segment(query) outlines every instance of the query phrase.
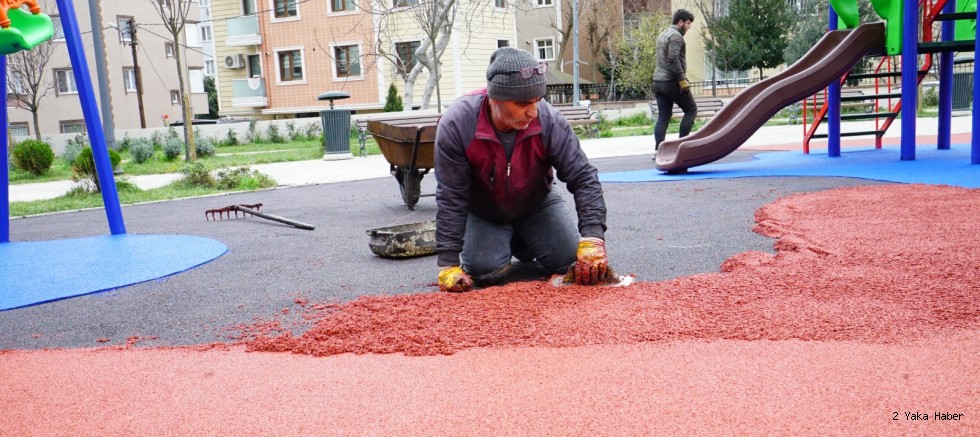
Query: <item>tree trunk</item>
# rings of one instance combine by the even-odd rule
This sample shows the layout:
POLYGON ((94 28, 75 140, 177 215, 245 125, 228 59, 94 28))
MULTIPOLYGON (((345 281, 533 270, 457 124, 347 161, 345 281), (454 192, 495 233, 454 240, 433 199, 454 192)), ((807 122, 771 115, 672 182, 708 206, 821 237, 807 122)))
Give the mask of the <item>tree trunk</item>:
POLYGON ((39 117, 38 112, 39 111, 36 110, 32 111, 34 127, 35 138, 40 141, 41 139, 41 135, 39 127, 39 117))
POLYGON ((179 85, 179 90, 181 97, 181 104, 184 116, 184 122, 183 126, 185 145, 185 158, 188 163, 196 160, 196 149, 194 141, 191 110, 188 95, 185 91, 185 87, 181 57, 181 46, 179 43, 179 38, 175 38, 175 58, 177 66, 179 85))

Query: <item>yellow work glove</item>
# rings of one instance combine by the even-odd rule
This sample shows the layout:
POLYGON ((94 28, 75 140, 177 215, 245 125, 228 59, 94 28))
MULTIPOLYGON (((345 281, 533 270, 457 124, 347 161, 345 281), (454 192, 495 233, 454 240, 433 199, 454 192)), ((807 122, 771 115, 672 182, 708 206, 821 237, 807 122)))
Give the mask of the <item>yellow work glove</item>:
POLYGON ((682 93, 686 93, 690 92, 690 85, 688 81, 689 80, 683 79, 679 81, 679 83, 680 89, 682 93))
POLYGON ((581 239, 577 251, 577 260, 574 267, 575 271, 575 282, 580 285, 595 285, 605 278, 608 267, 608 261, 603 239, 592 237, 586 237, 581 239))
POLYGON ((459 266, 443 267, 439 272, 438 279, 440 290, 448 292, 463 292, 470 291, 474 285, 472 278, 459 266))

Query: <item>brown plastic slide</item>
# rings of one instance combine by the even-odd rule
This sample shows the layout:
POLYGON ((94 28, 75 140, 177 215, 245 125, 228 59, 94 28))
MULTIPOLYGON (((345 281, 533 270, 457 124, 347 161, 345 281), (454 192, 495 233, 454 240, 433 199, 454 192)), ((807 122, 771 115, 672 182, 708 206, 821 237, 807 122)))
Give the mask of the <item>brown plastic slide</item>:
POLYGON ((691 167, 707 164, 722 158, 737 149, 762 125, 784 107, 808 97, 841 77, 866 55, 885 53, 885 25, 881 22, 861 25, 855 29, 828 32, 819 42, 800 59, 785 70, 740 92, 702 128, 687 137, 662 142, 655 160, 657 169, 669 173, 682 173, 691 167))

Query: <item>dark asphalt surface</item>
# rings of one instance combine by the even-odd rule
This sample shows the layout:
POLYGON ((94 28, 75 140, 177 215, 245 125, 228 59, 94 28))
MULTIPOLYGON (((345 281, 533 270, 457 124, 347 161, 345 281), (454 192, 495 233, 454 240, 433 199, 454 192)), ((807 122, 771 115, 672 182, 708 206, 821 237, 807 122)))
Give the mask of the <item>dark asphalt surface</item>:
MULTIPOLYGON (((434 219, 435 198, 423 197, 413 212, 404 207, 394 178, 387 178, 127 206, 122 209, 129 234, 178 234, 210 237, 226 244, 230 251, 210 263, 170 277, 109 291, 28 307, 0 312, 0 349, 22 349, 96 347, 125 344, 128 337, 144 337, 139 346, 189 345, 229 340, 229 327, 283 316, 283 308, 298 309, 297 298, 310 302, 347 301, 362 295, 389 295, 439 291, 434 284, 438 270, 434 256, 400 260, 381 259, 369 251, 367 229, 434 219), (204 210, 240 203, 264 203, 263 212, 317 225, 312 232, 257 218, 205 222, 204 210)), ((635 273, 640 281, 654 281, 705 272, 716 272, 725 259, 744 250, 772 251, 772 240, 752 232, 754 212, 759 207, 785 195, 876 182, 855 179, 786 177, 704 180, 660 183, 604 184, 608 212, 607 249, 611 264, 620 274, 635 273)), ((11 222, 11 241, 37 241, 109 234, 103 210, 94 210, 16 219, 11 222)), ((648 155, 593 160, 601 172, 652 168, 648 155)), ((434 176, 428 175, 423 182, 423 193, 435 192, 434 176)), ((735 152, 724 161, 748 159, 750 152, 735 152)), ((562 188, 571 211, 570 195, 562 188)), ((537 273, 524 269, 525 277, 537 273)))

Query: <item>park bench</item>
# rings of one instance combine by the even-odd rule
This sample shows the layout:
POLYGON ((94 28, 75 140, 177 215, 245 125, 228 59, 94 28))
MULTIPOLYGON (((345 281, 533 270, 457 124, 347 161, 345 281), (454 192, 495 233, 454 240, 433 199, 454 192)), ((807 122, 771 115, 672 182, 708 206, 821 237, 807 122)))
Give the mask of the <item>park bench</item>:
MULTIPOLYGON (((721 98, 713 97, 696 97, 695 101, 697 105, 697 117, 711 117, 713 116, 724 107, 724 102, 721 98)), ((658 109, 656 101, 647 101, 654 121, 658 118, 658 109)), ((680 107, 675 104, 673 107, 672 118, 682 118, 684 114, 680 107)))
MULTIPOLYGON (((852 88, 850 89, 841 89, 841 108, 863 108, 868 113, 874 105, 874 99, 870 96, 866 95, 861 89, 852 88)), ((824 103, 824 93, 822 91, 806 99, 808 107, 815 107, 819 109, 824 103)))
POLYGON ((598 112, 590 110, 588 106, 559 105, 554 107, 566 118, 571 126, 584 126, 586 130, 587 135, 592 138, 599 138, 599 125, 600 117, 598 112))

